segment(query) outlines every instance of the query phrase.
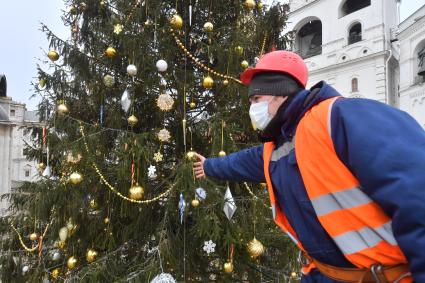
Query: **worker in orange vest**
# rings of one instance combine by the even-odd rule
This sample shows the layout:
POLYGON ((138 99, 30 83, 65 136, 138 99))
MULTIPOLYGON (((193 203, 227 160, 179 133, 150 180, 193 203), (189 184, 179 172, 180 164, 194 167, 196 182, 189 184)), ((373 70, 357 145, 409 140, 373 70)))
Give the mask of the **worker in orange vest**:
POLYGON ((247 69, 241 76, 242 83, 249 85, 250 117, 254 126, 259 130, 263 145, 247 149, 219 158, 206 158, 198 154, 198 160, 194 164, 195 175, 199 178, 206 176, 235 181, 266 182, 275 222, 297 245, 301 251, 303 282, 425 282, 425 132, 417 122, 406 113, 374 100, 344 98, 334 89, 322 81, 309 90, 305 89, 308 73, 305 63, 297 54, 286 51, 273 51, 263 56, 253 68, 247 69))

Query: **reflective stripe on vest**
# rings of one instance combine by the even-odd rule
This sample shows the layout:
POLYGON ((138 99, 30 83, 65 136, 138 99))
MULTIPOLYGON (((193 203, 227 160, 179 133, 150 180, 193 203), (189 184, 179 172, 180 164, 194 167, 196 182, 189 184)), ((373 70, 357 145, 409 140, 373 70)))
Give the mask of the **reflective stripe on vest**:
POLYGON ((336 153, 331 136, 331 112, 333 104, 337 98, 332 98, 324 101, 315 106, 307 112, 301 120, 297 128, 295 137, 295 149, 296 157, 303 181, 308 195, 319 220, 323 227, 332 238, 348 260, 360 268, 370 268, 373 264, 393 265, 407 262, 394 237, 391 226, 391 220, 375 202, 363 192, 358 180, 340 160, 336 153))

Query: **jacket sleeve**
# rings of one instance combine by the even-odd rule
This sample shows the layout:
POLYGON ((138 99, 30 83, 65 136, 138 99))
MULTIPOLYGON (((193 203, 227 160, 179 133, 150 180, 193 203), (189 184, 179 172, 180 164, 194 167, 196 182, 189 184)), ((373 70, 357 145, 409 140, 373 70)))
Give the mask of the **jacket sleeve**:
POLYGON ((206 159, 204 166, 204 171, 207 176, 219 179, 240 182, 244 181, 253 182, 265 182, 265 179, 263 169, 263 146, 257 146, 233 153, 225 157, 211 158, 206 159))
POLYGON ((331 133, 337 155, 358 179, 363 189, 376 203, 380 205, 388 216, 392 218, 392 227, 394 235, 400 247, 409 261, 410 269, 416 282, 425 282, 425 132, 413 118, 404 112, 376 101, 361 99, 341 99, 336 101, 332 110, 331 121, 331 133))

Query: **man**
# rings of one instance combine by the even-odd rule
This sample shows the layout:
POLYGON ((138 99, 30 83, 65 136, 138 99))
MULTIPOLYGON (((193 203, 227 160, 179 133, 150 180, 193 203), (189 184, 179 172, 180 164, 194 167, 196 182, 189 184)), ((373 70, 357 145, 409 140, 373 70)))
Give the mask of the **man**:
POLYGON ((275 51, 262 56, 255 68, 246 70, 241 76, 242 83, 249 85, 250 116, 253 123, 260 131, 260 137, 264 144, 219 158, 207 158, 199 155, 193 169, 198 178, 207 176, 234 181, 267 182, 275 222, 296 242, 303 255, 303 282, 414 282, 425 282, 425 133, 415 120, 406 113, 373 100, 344 98, 334 89, 322 81, 309 90, 304 89, 307 82, 307 67, 297 54, 286 51, 275 51))

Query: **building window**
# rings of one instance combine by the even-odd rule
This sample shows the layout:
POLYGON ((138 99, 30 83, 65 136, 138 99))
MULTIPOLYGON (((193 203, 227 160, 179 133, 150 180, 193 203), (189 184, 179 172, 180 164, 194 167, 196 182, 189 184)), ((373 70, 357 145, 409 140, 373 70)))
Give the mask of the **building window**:
POLYGON ((357 78, 353 78, 351 81, 351 92, 358 92, 358 80, 357 78))
POLYGON ((30 175, 30 171, 29 170, 25 170, 25 177, 29 177, 30 175))
POLYGON ((418 52, 418 76, 421 76, 424 80, 425 76, 425 46, 423 49, 418 52))
POLYGON ((349 30, 348 39, 348 43, 349 45, 360 41, 362 40, 362 27, 360 23, 355 23, 354 26, 353 24, 349 30))
POLYGON ((322 53, 322 22, 319 20, 312 20, 303 26, 298 32, 296 36, 295 45, 296 52, 304 59, 318 55, 322 53))
POLYGON ((414 51, 414 55, 415 59, 413 65, 413 69, 414 79, 413 84, 421 84, 425 82, 425 40, 422 40, 417 46, 414 51))
POLYGON ((371 0, 347 0, 344 2, 343 3, 339 12, 339 16, 340 18, 352 13, 369 6, 371 5, 371 0))
POLYGON ((10 115, 11 117, 15 116, 15 110, 13 109, 10 110, 10 115))

